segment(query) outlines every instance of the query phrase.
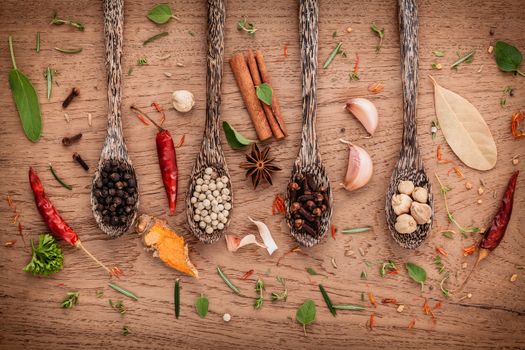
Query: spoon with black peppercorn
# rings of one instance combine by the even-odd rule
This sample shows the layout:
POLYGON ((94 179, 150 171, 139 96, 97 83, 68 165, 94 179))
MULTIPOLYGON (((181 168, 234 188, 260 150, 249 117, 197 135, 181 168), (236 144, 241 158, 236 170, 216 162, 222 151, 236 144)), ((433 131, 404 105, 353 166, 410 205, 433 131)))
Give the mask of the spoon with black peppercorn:
POLYGON ((121 114, 121 100, 122 92, 121 88, 122 72, 121 62, 123 37, 123 10, 124 0, 103 0, 105 44, 105 60, 108 88, 108 115, 107 134, 96 172, 93 178, 91 196, 92 210, 96 221, 101 230, 112 237, 120 236, 128 230, 136 218, 138 205, 138 187, 135 173, 123 137, 121 114))

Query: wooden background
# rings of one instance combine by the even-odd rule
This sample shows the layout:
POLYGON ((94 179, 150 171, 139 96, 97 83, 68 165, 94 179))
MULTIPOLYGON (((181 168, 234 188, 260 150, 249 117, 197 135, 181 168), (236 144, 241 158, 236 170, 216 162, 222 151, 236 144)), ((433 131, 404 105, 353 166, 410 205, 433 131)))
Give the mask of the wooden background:
MULTIPOLYGON (((102 10, 99 1, 5 1, 0 6, 0 93, 1 242, 18 239, 14 248, 0 248, 0 349, 66 349, 77 348, 328 348, 525 348, 525 315, 524 276, 525 173, 519 178, 513 217, 501 246, 483 263, 464 292, 445 300, 439 289, 440 276, 434 265, 435 248, 441 246, 450 253, 442 260, 452 276, 448 285, 453 291, 465 277, 475 258, 462 256, 462 248, 474 243, 474 237, 445 239, 439 231, 449 228, 441 196, 435 195, 436 220, 431 236, 417 251, 399 249, 386 228, 384 216, 384 193, 398 155, 402 128, 402 110, 396 1, 320 1, 319 61, 323 62, 337 42, 342 41, 348 58, 338 56, 327 70, 318 71, 318 138, 335 194, 334 223, 339 229, 372 225, 372 232, 327 239, 316 247, 288 255, 278 267, 275 262, 295 245, 281 216, 270 216, 271 204, 275 194, 283 191, 298 148, 301 123, 300 69, 298 39, 298 5, 296 1, 227 1, 225 62, 236 52, 250 47, 263 49, 290 133, 285 142, 268 142, 283 171, 276 175, 274 186, 263 185, 254 192, 239 166, 245 152, 231 150, 221 135, 234 186, 235 210, 229 233, 242 235, 257 232, 247 218, 248 214, 267 223, 280 249, 269 258, 265 250, 248 247, 234 254, 227 252, 224 240, 207 247, 186 233, 183 200, 191 167, 200 145, 204 125, 206 8, 204 0, 169 1, 180 19, 158 27, 144 16, 155 1, 127 0, 125 5, 124 84, 123 112, 125 136, 141 187, 141 211, 165 217, 167 206, 155 151, 155 129, 141 124, 128 109, 131 103, 146 107, 154 100, 168 108, 173 90, 186 88, 196 94, 196 108, 185 116, 169 109, 166 124, 177 138, 186 134, 186 144, 177 151, 181 179, 177 215, 167 221, 189 240, 191 257, 203 276, 198 280, 182 277, 182 318, 175 320, 173 310, 173 283, 180 275, 146 253, 134 232, 112 240, 97 229, 89 204, 90 181, 105 137, 106 103, 102 10), (108 264, 118 264, 127 274, 119 284, 140 295, 140 301, 123 300, 129 311, 123 317, 108 306, 108 299, 119 300, 123 297, 107 287, 107 276, 80 252, 64 246, 65 268, 50 278, 36 278, 22 272, 31 251, 19 238, 4 196, 11 195, 19 209, 27 237, 35 238, 46 229, 36 210, 26 177, 29 165, 38 171, 50 196, 66 220, 76 229, 87 248, 108 264), (18 67, 30 77, 40 97, 44 126, 42 139, 34 145, 24 137, 7 82, 10 63, 7 35, 13 35, 18 67), (338 139, 350 139, 368 150, 376 164, 373 178, 367 187, 350 194, 339 186, 347 166, 347 149, 338 139), (374 292, 376 299, 395 298, 406 307, 400 314, 393 305, 379 305, 362 312, 340 312, 336 318, 330 315, 315 284, 322 283, 337 303, 360 303, 361 293, 374 292), (342 108, 349 97, 369 97, 378 107, 381 122, 375 137, 368 139, 362 126, 342 108), (309 297, 317 303, 317 318, 305 337, 294 316, 299 305, 309 297), (430 277, 423 291, 407 275, 402 266, 408 260, 424 266, 430 277), (85 23, 85 32, 49 25, 53 12, 85 23), (280 288, 274 276, 286 277, 289 294, 288 302, 270 303, 270 292, 280 288), (267 287, 263 309, 253 310, 255 278, 262 277, 267 287), (197 317, 192 304, 201 292, 210 298, 210 312, 204 320, 197 317), (391 258, 402 270, 398 276, 379 277, 377 262, 391 258), (46 83, 42 73, 48 65, 59 71, 50 102, 45 97, 46 83), (67 110, 72 122, 65 123, 61 103, 72 87, 80 87, 81 95, 67 110), (243 296, 235 296, 214 272, 219 264, 242 290, 243 296), (235 23, 245 15, 259 28, 254 38, 236 30, 235 23), (80 304, 72 310, 61 310, 60 303, 68 291, 80 291, 80 304), (385 29, 386 37, 380 55, 373 52, 378 40, 369 29, 372 22, 385 29), (46 167, 51 161, 59 174, 75 188, 71 193, 57 184, 46 167), (83 132, 82 142, 68 149, 61 146, 61 137, 83 132), (432 304, 442 302, 442 309, 435 310, 436 322, 422 312, 424 297, 432 304), (349 82, 356 52, 360 59, 360 81, 349 82), (92 168, 84 172, 70 157, 77 150, 92 168), (164 29, 171 34, 143 48, 142 41, 164 29), (386 90, 376 96, 367 92, 368 85, 383 80, 386 90), (68 55, 53 51, 53 47, 83 48, 82 54, 68 55), (377 318, 373 332, 364 326, 373 311, 377 318), (41 31, 41 53, 35 53, 35 32, 41 31), (250 268, 257 272, 245 282, 237 279, 250 268), (149 66, 136 67, 138 57, 147 57, 149 66), (311 277, 304 270, 312 266, 320 275, 311 277), (133 332, 126 337, 121 334, 123 324, 133 332), (222 315, 227 312, 233 316, 229 323, 223 322, 222 315), (368 280, 360 280, 360 271, 368 271, 368 280), (93 127, 88 127, 87 114, 93 114, 93 127), (519 274, 516 283, 508 281, 513 273, 519 274), (96 290, 104 290, 104 298, 97 299, 96 290), (283 46, 288 45, 288 58, 283 55, 283 46), (406 329, 415 318, 414 329, 406 329), (158 59, 171 53, 169 60, 158 59)), ((507 40, 525 52, 523 0, 465 2, 420 0, 420 73, 418 114, 419 140, 428 173, 436 190, 435 172, 451 187, 450 205, 460 224, 487 226, 496 210, 503 190, 513 170, 523 168, 525 154, 524 141, 515 141, 509 134, 511 113, 525 106, 525 78, 499 72, 486 48, 497 39, 507 40), (447 174, 450 167, 436 163, 435 148, 440 142, 445 158, 455 159, 441 134, 432 142, 428 128, 435 117, 430 72, 444 86, 464 96, 479 109, 493 132, 500 155, 495 169, 484 173, 462 167, 466 181, 447 174), (448 69, 458 51, 463 53, 477 49, 474 62, 455 71, 448 69), (499 101, 505 86, 515 87, 515 96, 507 99, 508 108, 501 108, 499 101), (481 178, 487 183, 482 197, 476 193, 481 178), (431 71, 431 62, 442 62, 443 71, 431 71), (510 159, 521 152, 523 160, 515 167, 510 159), (446 50, 445 58, 434 58, 432 50, 446 50), (468 179, 475 187, 469 192, 463 187, 468 179)), ((250 138, 256 137, 228 64, 224 68, 222 117, 250 138)))

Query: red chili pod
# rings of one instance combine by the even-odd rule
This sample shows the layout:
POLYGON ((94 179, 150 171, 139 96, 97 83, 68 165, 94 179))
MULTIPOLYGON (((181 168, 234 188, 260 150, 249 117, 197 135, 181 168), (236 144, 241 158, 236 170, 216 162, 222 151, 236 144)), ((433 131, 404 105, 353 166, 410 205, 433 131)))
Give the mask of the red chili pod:
POLYGON ((156 138, 156 142, 159 165, 168 200, 170 215, 175 213, 177 195, 178 181, 178 170, 175 147, 172 137, 169 131, 162 128, 157 134, 156 138))

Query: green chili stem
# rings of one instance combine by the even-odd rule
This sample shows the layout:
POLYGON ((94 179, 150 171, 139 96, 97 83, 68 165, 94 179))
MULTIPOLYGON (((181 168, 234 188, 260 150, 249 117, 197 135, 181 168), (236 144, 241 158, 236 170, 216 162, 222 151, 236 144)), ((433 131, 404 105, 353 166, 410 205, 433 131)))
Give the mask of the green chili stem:
POLYGON ((456 67, 460 64, 464 62, 474 55, 476 51, 477 50, 474 50, 464 56, 460 58, 451 65, 451 69, 455 68, 456 67))
POLYGON ((37 32, 36 35, 36 52, 39 53, 40 51, 40 32, 37 32))
POLYGON ((180 287, 179 282, 180 284, 180 279, 177 278, 175 282, 174 299, 175 309, 175 313, 176 319, 178 319, 180 314, 180 287))
POLYGON ((113 289, 118 292, 136 301, 138 301, 138 297, 133 293, 115 284, 111 283, 107 284, 113 289))
POLYGON ((82 52, 83 49, 82 48, 74 49, 65 49, 57 47, 55 47, 55 50, 60 52, 70 54, 74 54, 82 52))
POLYGON ((217 266, 217 271, 219 275, 230 289, 236 293, 236 294, 241 295, 240 289, 233 284, 229 279, 223 272, 219 266, 217 266))
POLYGON ((357 311, 361 311, 366 309, 364 306, 355 304, 335 304, 337 305, 333 305, 333 308, 337 310, 346 310, 357 311))
POLYGON ((332 51, 327 59, 323 65, 323 69, 326 69, 331 63, 339 52, 342 45, 342 42, 340 42, 332 51))
POLYGON ((332 303, 326 291, 322 285, 320 284, 319 283, 319 288, 320 290, 324 300, 329 310, 334 317, 335 317, 337 313, 335 308, 334 308, 332 303))
POLYGON ((12 37, 13 36, 9 35, 8 40, 9 48, 12 62, 13 66, 13 69, 17 70, 16 60, 15 59, 13 47, 12 41, 12 37))
POLYGON ((72 190, 72 186, 65 183, 56 173, 54 169, 51 164, 52 163, 48 163, 49 167, 50 170, 52 174, 57 181, 58 182, 65 188, 69 190, 72 190))

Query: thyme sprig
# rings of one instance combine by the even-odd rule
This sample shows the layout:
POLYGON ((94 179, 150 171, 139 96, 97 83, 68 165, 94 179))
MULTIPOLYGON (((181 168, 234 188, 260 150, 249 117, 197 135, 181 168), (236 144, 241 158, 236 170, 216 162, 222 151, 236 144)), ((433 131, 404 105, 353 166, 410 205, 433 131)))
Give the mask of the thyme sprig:
POLYGON ((260 309, 262 306, 264 302, 263 291, 265 290, 265 286, 264 282, 260 279, 257 279, 256 283, 255 288, 256 293, 258 293, 258 297, 255 301, 254 305, 254 309, 260 309))
POLYGON ((251 35, 255 35, 255 33, 257 30, 257 29, 253 23, 248 22, 247 18, 246 17, 238 21, 238 24, 237 29, 240 31, 245 31, 249 34, 251 35))
POLYGON ((79 292, 68 292, 65 299, 63 300, 61 304, 62 308, 71 308, 78 304, 79 296, 79 292))
POLYGON ((77 21, 67 20, 62 19, 58 18, 57 12, 55 11, 52 19, 50 23, 50 24, 55 25, 61 25, 66 24, 75 28, 76 28, 81 31, 84 31, 85 28, 83 24, 77 21))
POLYGON ((385 34, 385 30, 384 28, 380 29, 377 27, 375 23, 372 23, 371 29, 379 38, 379 42, 377 46, 376 47, 376 53, 379 53, 382 47, 383 41, 385 34))

